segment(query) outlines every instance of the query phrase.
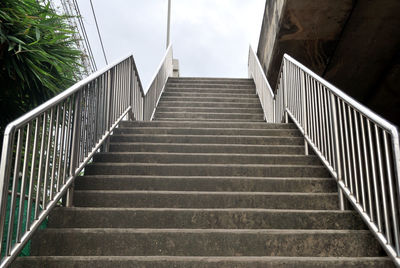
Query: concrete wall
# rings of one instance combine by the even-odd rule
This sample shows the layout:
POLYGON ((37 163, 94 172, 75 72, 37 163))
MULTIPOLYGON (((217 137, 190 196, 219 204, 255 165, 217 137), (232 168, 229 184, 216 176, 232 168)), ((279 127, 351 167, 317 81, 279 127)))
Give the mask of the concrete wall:
POLYGON ((399 85, 400 71, 400 0, 394 0, 300 0, 267 0, 257 54, 272 87, 275 87, 277 77, 283 54, 287 53, 295 58, 326 79, 389 120, 400 125, 400 90, 399 85))

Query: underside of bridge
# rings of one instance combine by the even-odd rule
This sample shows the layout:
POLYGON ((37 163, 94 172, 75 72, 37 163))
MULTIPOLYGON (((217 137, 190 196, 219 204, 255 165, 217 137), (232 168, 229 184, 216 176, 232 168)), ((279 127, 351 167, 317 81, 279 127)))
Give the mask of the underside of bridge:
POLYGON ((400 0, 383 0, 379 1, 371 0, 326 0, 322 1, 310 0, 267 0, 259 42, 257 54, 273 89, 275 86, 283 54, 286 53, 294 57, 321 76, 393 123, 400 125, 400 92, 399 88, 400 78, 400 0))

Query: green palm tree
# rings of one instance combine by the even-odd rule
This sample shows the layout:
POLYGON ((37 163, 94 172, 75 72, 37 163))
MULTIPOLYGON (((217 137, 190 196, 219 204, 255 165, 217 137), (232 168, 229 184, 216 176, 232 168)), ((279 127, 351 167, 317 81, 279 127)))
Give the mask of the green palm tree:
POLYGON ((47 5, 40 4, 35 0, 0 0, 0 123, 1 143, 5 127, 8 123, 72 85, 75 77, 79 76, 81 69, 79 61, 82 56, 82 52, 75 48, 76 41, 72 37, 73 33, 66 16, 59 15, 47 5))

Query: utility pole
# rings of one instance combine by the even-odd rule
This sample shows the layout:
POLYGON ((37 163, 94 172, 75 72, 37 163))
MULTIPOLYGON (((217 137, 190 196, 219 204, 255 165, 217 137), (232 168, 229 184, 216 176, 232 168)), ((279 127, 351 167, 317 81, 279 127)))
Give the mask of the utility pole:
POLYGON ((171 8, 171 0, 168 0, 168 10, 167 27, 167 37, 166 48, 168 48, 170 44, 170 24, 171 8))

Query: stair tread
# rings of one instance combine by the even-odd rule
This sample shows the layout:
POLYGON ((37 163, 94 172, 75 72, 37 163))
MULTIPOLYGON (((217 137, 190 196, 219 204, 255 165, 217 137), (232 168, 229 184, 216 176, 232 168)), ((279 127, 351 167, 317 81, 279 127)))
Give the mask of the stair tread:
POLYGON ((183 233, 206 234, 210 233, 241 234, 290 234, 294 235, 303 234, 343 234, 343 235, 351 233, 368 234, 373 235, 369 230, 353 230, 349 229, 345 230, 321 229, 199 229, 177 228, 47 228, 41 231, 43 232, 54 233, 72 233, 76 232, 87 233, 126 233, 124 234, 133 233, 143 234, 150 233, 183 233))
POLYGON ((150 190, 76 190, 76 193, 93 193, 116 194, 147 194, 170 195, 214 195, 237 196, 249 195, 254 196, 298 196, 336 196, 338 193, 320 193, 288 192, 251 192, 229 191, 222 191, 224 192, 218 191, 174 191, 156 190, 158 191, 150 190))

